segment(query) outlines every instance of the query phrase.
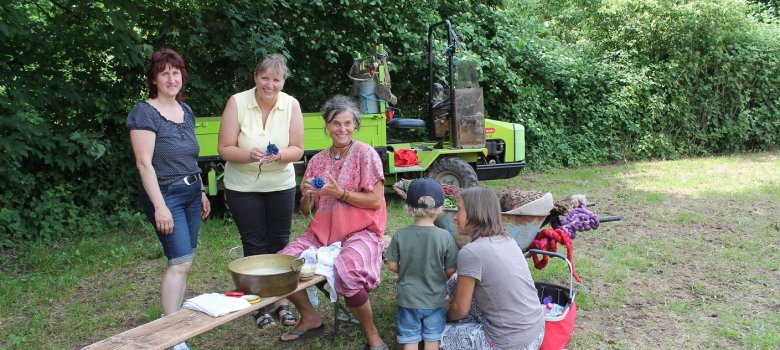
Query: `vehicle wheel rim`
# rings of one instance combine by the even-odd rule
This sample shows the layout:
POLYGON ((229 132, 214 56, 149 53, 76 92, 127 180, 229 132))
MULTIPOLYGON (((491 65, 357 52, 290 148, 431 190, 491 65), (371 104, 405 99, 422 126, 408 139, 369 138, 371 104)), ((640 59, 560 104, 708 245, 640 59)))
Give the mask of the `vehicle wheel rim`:
POLYGON ((437 178, 438 181, 442 184, 447 184, 455 186, 460 188, 462 184, 461 183, 460 177, 455 174, 451 173, 441 173, 437 178))

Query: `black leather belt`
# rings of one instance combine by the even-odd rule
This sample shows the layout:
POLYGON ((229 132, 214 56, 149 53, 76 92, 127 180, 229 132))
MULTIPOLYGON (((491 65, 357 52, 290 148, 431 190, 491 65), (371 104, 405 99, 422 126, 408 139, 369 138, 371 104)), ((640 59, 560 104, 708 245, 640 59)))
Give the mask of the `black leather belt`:
MULTIPOLYGON (((196 174, 192 174, 194 175, 190 175, 183 178, 180 181, 189 186, 197 182, 199 178, 200 177, 196 174)), ((179 182, 178 180, 177 183, 179 182)))

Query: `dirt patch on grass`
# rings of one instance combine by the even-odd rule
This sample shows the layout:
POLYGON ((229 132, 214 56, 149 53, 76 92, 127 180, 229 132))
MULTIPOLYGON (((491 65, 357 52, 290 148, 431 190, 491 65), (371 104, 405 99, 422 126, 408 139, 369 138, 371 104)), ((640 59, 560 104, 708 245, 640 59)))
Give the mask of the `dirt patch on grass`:
MULTIPOLYGON (((754 224, 773 220, 766 212, 780 213, 779 205, 723 199, 698 199, 673 193, 659 205, 624 205, 615 209, 623 219, 575 241, 576 261, 585 259, 602 263, 597 265, 628 269, 628 273, 618 281, 609 282, 609 271, 598 272, 580 270, 581 274, 593 277, 585 282, 594 304, 579 312, 576 328, 570 348, 614 347, 619 348, 674 348, 676 344, 685 344, 684 348, 730 347, 741 348, 749 345, 742 339, 719 339, 715 345, 711 343, 713 336, 727 330, 743 331, 743 325, 735 324, 734 319, 751 317, 769 322, 778 302, 766 297, 766 291, 779 289, 778 279, 764 278, 766 264, 778 254, 756 255, 756 246, 766 244, 777 247, 778 239, 777 231, 767 236, 767 231, 755 229, 754 224), (615 300, 615 290, 628 290, 628 294, 619 306, 605 302, 615 300), (617 260, 607 259, 621 253, 605 248, 607 242, 616 242, 613 247, 630 253, 617 260), (594 334, 604 334, 604 340, 595 342, 588 338, 594 334), (649 262, 650 267, 631 263, 631 258, 649 262), (697 213, 680 223, 677 216, 685 217, 684 213, 697 213)), ((613 211, 608 201, 601 209, 613 211)))

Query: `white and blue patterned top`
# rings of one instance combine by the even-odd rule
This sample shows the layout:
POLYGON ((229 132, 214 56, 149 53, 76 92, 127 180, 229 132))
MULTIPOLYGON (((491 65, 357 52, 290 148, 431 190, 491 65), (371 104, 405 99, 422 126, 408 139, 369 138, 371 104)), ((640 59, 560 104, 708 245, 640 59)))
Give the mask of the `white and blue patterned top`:
POLYGON ((157 109, 146 102, 140 102, 130 111, 126 123, 127 128, 131 130, 147 130, 156 133, 154 150, 152 158, 152 165, 155 170, 160 187, 170 185, 186 176, 202 173, 198 165, 199 145, 194 134, 195 117, 190 107, 185 103, 179 102, 184 112, 183 123, 177 123, 169 120, 162 116, 157 109))

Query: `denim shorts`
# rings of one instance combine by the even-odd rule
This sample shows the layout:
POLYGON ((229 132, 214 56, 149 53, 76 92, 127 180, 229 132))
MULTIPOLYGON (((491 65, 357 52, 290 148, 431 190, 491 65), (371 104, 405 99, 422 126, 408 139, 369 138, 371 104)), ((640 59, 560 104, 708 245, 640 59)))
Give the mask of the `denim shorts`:
POLYGON ((168 266, 189 262, 193 261, 197 246, 198 234, 201 218, 201 185, 199 180, 189 185, 180 181, 174 184, 160 187, 161 192, 167 206, 173 216, 174 226, 173 232, 168 235, 162 234, 155 226, 154 208, 143 187, 139 185, 139 200, 143 207, 148 220, 155 229, 158 238, 161 243, 165 255, 168 259, 168 266))
POLYGON ((398 331, 397 342, 400 344, 413 344, 421 341, 432 342, 440 340, 445 327, 445 313, 443 307, 439 307, 434 309, 416 309, 406 308, 398 306, 397 311, 396 319, 398 331))

